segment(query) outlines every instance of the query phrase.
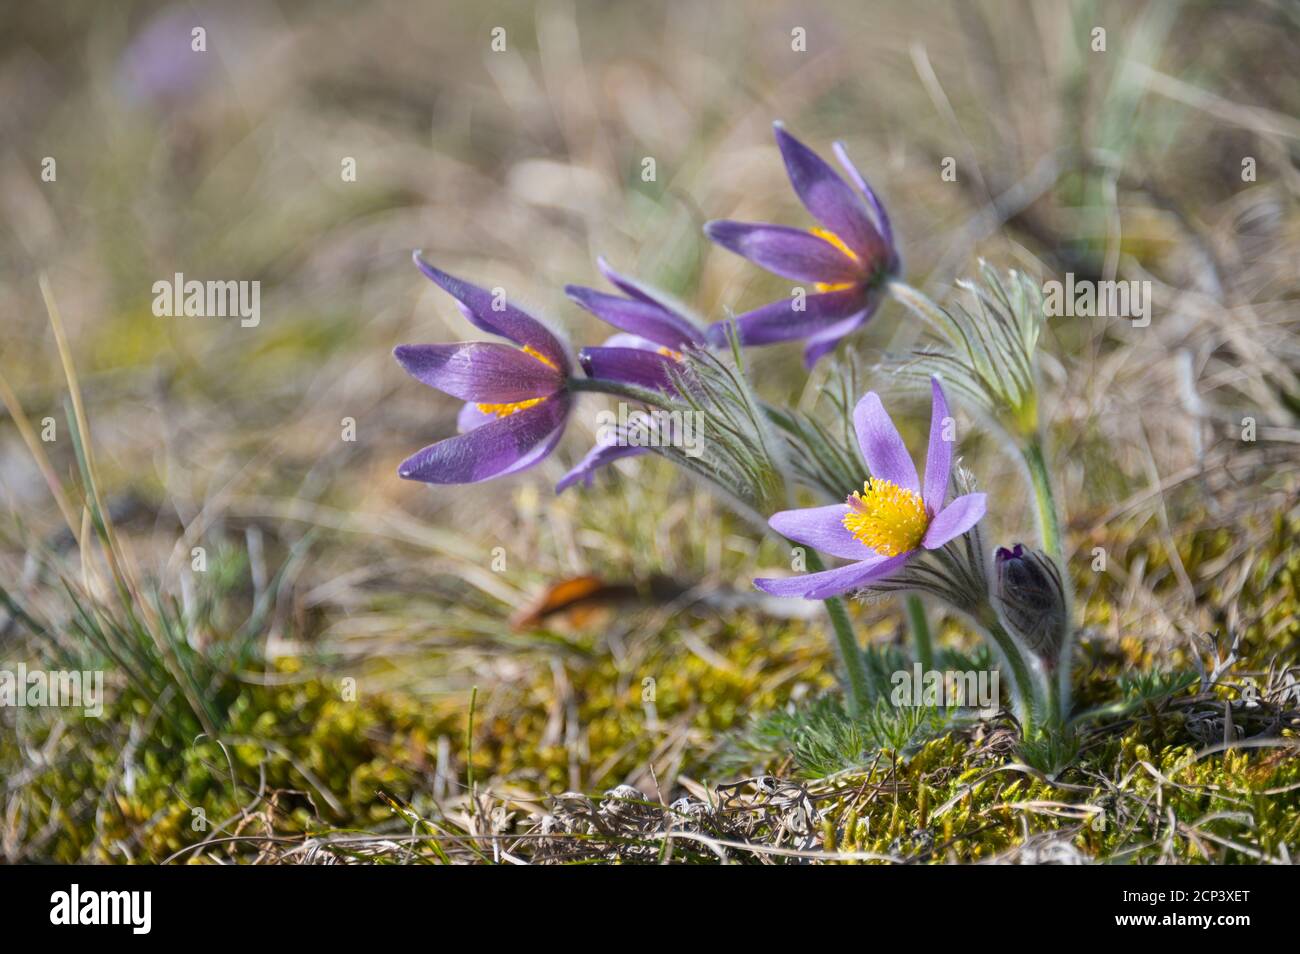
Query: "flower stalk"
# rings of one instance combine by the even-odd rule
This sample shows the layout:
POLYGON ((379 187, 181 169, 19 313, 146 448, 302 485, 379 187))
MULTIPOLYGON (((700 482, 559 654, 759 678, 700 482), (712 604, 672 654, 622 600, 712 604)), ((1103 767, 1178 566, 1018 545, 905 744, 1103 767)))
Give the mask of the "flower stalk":
POLYGON ((1039 528, 1044 547, 1048 553, 1059 560, 1063 560, 1063 542, 1059 516, 1044 453, 1042 438, 1036 435, 1021 445, 1021 452, 1029 473, 1031 485, 1034 493, 1039 528))
POLYGON ((934 667, 933 641, 924 605, 920 597, 914 594, 910 594, 905 597, 905 606, 916 659, 924 671, 931 671, 934 667))
MULTIPOLYGON (((847 702, 849 714, 855 717, 865 712, 870 705, 870 683, 863 656, 845 606, 837 596, 823 600, 833 631, 842 669, 848 684, 847 702)), ((806 559, 809 569, 817 573, 825 568, 815 550, 808 549, 806 559)))

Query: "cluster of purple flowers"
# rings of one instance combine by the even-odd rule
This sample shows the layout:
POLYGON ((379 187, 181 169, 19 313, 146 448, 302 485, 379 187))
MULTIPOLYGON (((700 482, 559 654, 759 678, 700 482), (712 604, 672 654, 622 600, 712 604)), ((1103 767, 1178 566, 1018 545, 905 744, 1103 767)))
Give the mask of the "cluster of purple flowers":
MULTIPOLYGON (((776 137, 792 187, 815 223, 808 228, 714 220, 704 228, 711 241, 798 285, 789 296, 708 326, 664 294, 598 263, 613 292, 568 285, 569 298, 616 329, 607 341, 574 354, 544 323, 489 291, 447 274, 415 255, 420 270, 452 296, 472 324, 508 342, 400 346, 395 357, 414 378, 463 400, 459 435, 428 446, 401 464, 401 477, 437 484, 476 482, 520 471, 542 460, 559 442, 579 391, 603 392, 658 407, 699 407, 720 419, 713 438, 721 449, 738 427, 727 401, 709 401, 705 370, 722 349, 802 340, 809 369, 872 317, 886 294, 892 294, 922 318, 956 333, 956 353, 926 352, 928 360, 946 360, 957 393, 980 395, 1014 425, 1007 433, 1035 442, 1027 454, 1048 552, 999 548, 994 572, 988 572, 979 525, 986 512, 986 494, 974 492, 973 477, 953 463, 955 428, 942 382, 930 372, 931 425, 923 479, 877 392, 868 391, 851 412, 857 447, 835 447, 814 424, 791 473, 835 504, 784 510, 785 465, 746 450, 767 446, 764 439, 749 442, 709 474, 723 492, 737 490, 730 471, 743 471, 754 486, 782 488, 779 494, 753 493, 748 500, 774 531, 810 550, 811 572, 754 581, 769 594, 826 601, 857 710, 870 702, 861 656, 845 614, 833 604, 841 595, 867 587, 927 593, 967 617, 983 631, 1014 675, 1016 708, 1028 738, 1035 723, 1060 729, 1068 712, 1070 611, 1055 510, 1042 458, 1036 407, 1033 316, 992 277, 987 301, 1005 303, 992 328, 977 327, 968 312, 954 317, 898 281, 900 260, 888 214, 839 143, 833 149, 845 176, 777 124, 776 137), (823 570, 817 552, 846 562, 823 570), (972 349, 971 341, 996 341, 996 351, 972 349)), ((596 469, 614 460, 648 451, 616 427, 560 481, 557 491, 590 479, 596 469)), ((749 418, 766 418, 789 434, 801 428, 795 413, 755 402, 749 418)), ((928 627, 919 626, 917 657, 929 658, 928 627)), ((908 613, 925 615, 918 601, 908 613)))
MULTIPOLYGON (((793 188, 817 224, 808 230, 779 225, 715 221, 705 227, 710 239, 776 274, 814 287, 706 328, 663 293, 617 273, 602 259, 598 267, 619 295, 570 284, 565 291, 574 302, 619 330, 600 345, 582 349, 576 357, 545 323, 489 291, 443 272, 415 253, 415 262, 428 277, 450 294, 473 325, 510 342, 399 346, 394 353, 407 372, 424 383, 467 402, 459 417, 459 435, 424 448, 399 466, 401 477, 436 484, 471 483, 518 472, 545 458, 558 443, 573 405, 575 365, 590 379, 673 394, 687 350, 721 346, 732 332, 744 346, 806 340, 805 361, 810 367, 874 314, 888 280, 898 272, 899 260, 885 208, 838 143, 834 149, 852 184, 778 124, 775 132, 793 188)), ((558 484, 561 491, 610 461, 645 451, 610 440, 598 446, 558 484)))

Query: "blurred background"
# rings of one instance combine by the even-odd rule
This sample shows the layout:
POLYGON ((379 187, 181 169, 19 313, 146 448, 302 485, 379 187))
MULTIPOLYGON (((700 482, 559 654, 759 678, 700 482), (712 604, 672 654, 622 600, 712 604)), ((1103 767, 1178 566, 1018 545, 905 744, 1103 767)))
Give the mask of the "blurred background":
MULTIPOLYGON (((397 479, 399 461, 453 430, 458 403, 410 380, 390 357, 395 344, 482 338, 409 262, 412 248, 451 273, 506 292, 585 345, 609 332, 563 297, 564 283, 601 285, 594 258, 670 290, 712 321, 787 293, 783 282, 704 241, 701 224, 716 217, 810 225, 789 188, 770 130, 777 118, 819 152, 840 138, 890 208, 909 280, 940 300, 984 258, 1040 276, 1151 280, 1153 323, 1061 319, 1048 323, 1044 372, 1073 549, 1086 569, 1093 546, 1107 546, 1114 570, 1078 583, 1103 645, 1139 634, 1149 658, 1221 624, 1294 639, 1294 614, 1276 602, 1233 608, 1252 585, 1250 555, 1290 534, 1296 501, 1300 6, 1290 2, 971 3, 276 3, 6 4, 0 22, 0 372, 35 427, 53 417, 58 436, 44 446, 59 479, 80 486, 64 376, 37 278, 43 272, 67 329, 103 498, 140 584, 176 610, 170 635, 210 671, 198 727, 223 732, 240 771, 232 794, 220 750, 162 748, 144 770, 119 754, 154 737, 156 699, 114 669, 108 680, 119 705, 99 724, 60 727, 7 713, 6 850, 10 857, 162 858, 193 842, 192 807, 226 797, 228 813, 279 786, 275 825, 383 824, 394 816, 375 791, 447 805, 465 796, 467 765, 521 799, 630 782, 648 792, 717 772, 724 735, 751 714, 830 685, 824 638, 803 607, 755 603, 748 580, 787 558, 654 458, 623 464, 558 499, 550 488, 590 444, 601 399, 586 400, 558 452, 527 475, 479 486, 434 488, 397 479), (188 279, 261 281, 261 321, 154 317, 152 284, 179 272, 188 279), (1258 443, 1239 441, 1243 417, 1257 421, 1258 443), (193 547, 205 547, 207 570, 192 570, 193 547)), ((96 654, 77 638, 78 609, 112 596, 96 562, 79 551, 9 414, 0 420, 0 577, 14 604, 0 619, 0 659, 96 654)), ((996 542, 1033 530, 1013 460, 975 433, 962 449, 986 489, 1012 488, 992 517, 996 542)), ((796 345, 750 352, 764 394, 815 406, 827 368, 805 377, 796 345)), ((910 344, 920 333, 892 301, 851 346, 864 361, 910 344)), ((859 606, 864 630, 886 643, 902 634, 897 606, 859 606)))

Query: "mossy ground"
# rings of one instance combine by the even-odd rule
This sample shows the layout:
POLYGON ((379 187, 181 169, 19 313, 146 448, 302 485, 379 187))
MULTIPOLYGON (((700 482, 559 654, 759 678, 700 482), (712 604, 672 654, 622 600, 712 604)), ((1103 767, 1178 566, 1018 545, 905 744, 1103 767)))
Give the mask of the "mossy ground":
MULTIPOLYGON (((1299 704, 1281 678, 1297 661, 1295 522, 1265 515, 1253 569, 1232 597, 1231 616, 1245 620, 1238 659, 1211 690, 1192 686, 1081 728, 1077 756, 1051 778, 1023 763, 1008 717, 921 732, 897 749, 873 743, 869 731, 818 741, 817 700, 835 700, 834 665, 822 619, 780 620, 751 608, 721 615, 706 604, 666 606, 648 593, 569 608, 521 630, 497 618, 497 638, 511 647, 506 657, 481 638, 424 652, 420 671, 460 672, 455 685, 428 694, 393 676, 393 664, 291 655, 227 681, 217 739, 184 719, 175 727, 159 724, 158 707, 128 686, 114 695, 103 719, 52 719, 24 711, 0 740, 9 804, 5 843, 11 858, 112 861, 299 859, 303 845, 329 844, 326 854, 384 860, 491 860, 512 835, 514 857, 547 856, 532 836, 564 792, 600 794, 630 781, 651 805, 685 794, 718 799, 717 786, 753 777, 761 780, 729 791, 752 808, 745 837, 757 847, 731 856, 747 862, 788 844, 787 804, 754 808, 772 776, 807 793, 817 847, 804 840, 796 853, 852 862, 972 862, 992 859, 1100 861, 1255 862, 1287 858, 1300 836, 1300 761, 1295 752, 1299 704)), ((1153 646, 1135 632, 1106 638, 1112 596, 1096 586, 1082 612, 1089 625, 1078 650, 1076 711, 1116 702, 1125 676, 1159 671, 1195 674, 1190 646, 1153 646)), ((650 844, 660 859, 667 818, 652 814, 641 829, 624 833, 614 854, 597 829, 553 835, 574 842, 550 854, 555 860, 629 856, 626 844, 650 844)), ((906 637, 889 602, 872 602, 854 611, 871 638, 868 653, 906 653, 906 637)), ((1179 548, 1189 573, 1225 552, 1225 534, 1197 531, 1179 548)), ((582 503, 579 520, 601 524, 603 509, 621 500, 620 481, 610 479, 582 503)), ((728 516, 707 506, 699 512, 698 539, 738 529, 728 516)), ((445 626, 475 628, 465 604, 441 606, 445 626)), ((956 625, 944 627, 943 643, 970 651, 969 638, 956 625)), ((617 575, 622 557, 616 551, 591 569, 617 575)), ((691 560, 693 540, 684 536, 677 557, 691 560)), ((713 836, 726 841, 726 823, 714 818, 713 836)), ((717 854, 682 855, 677 860, 713 861, 717 854)), ((653 466, 646 480, 674 480, 653 466)))

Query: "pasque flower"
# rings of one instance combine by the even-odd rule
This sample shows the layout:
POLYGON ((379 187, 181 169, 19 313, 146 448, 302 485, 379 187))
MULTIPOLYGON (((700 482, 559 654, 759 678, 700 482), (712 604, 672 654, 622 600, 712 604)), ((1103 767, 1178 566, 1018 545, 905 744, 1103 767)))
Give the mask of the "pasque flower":
POLYGON ((995 556, 996 584, 996 604, 1009 630, 1053 667, 1068 637, 1070 622, 1069 601, 1061 571, 1046 553, 1016 544, 1010 549, 999 547, 995 556))
POLYGON ((619 330, 600 346, 584 348, 579 354, 579 362, 590 377, 629 383, 664 391, 673 391, 672 370, 680 361, 683 349, 706 344, 703 330, 663 293, 616 273, 602 257, 597 264, 603 274, 626 298, 575 285, 566 285, 565 292, 574 302, 619 330))
MULTIPOLYGON (((819 225, 807 230, 778 225, 715 221, 706 224, 706 234, 715 242, 780 276, 814 285, 813 293, 778 300, 734 319, 743 345, 762 345, 806 338, 805 363, 809 368, 835 347, 839 341, 865 323, 878 307, 886 280, 898 272, 900 265, 887 212, 839 142, 834 145, 834 153, 853 184, 851 188, 829 164, 776 123, 775 133, 794 191, 819 225)), ((710 336, 720 343, 727 322, 720 322, 711 327, 710 336)))
MULTIPOLYGON (((600 346, 581 349, 578 361, 590 378, 625 383, 670 394, 677 393, 674 377, 685 349, 705 345, 705 336, 698 324, 684 314, 685 309, 670 300, 664 293, 615 272, 602 257, 597 262, 602 274, 624 297, 577 285, 566 285, 565 292, 578 305, 620 330, 600 346)), ((613 461, 649 452, 649 448, 632 442, 621 428, 607 428, 594 448, 555 486, 558 494, 580 480, 589 487, 596 470, 613 461)))
POLYGON ((537 463, 553 450, 562 435, 573 401, 565 386, 572 369, 572 362, 561 340, 541 322, 519 308, 483 289, 439 270, 424 260, 418 250, 413 259, 422 272, 456 299, 463 314, 480 329, 508 340, 510 344, 491 342, 401 345, 393 353, 404 369, 421 382, 467 402, 458 417, 459 435, 427 446, 401 464, 398 473, 403 478, 434 484, 471 483, 521 471, 537 463))
POLYGON ((775 595, 823 599, 854 590, 894 574, 922 550, 935 550, 970 530, 986 513, 986 494, 969 492, 946 503, 952 460, 952 442, 945 440, 946 421, 950 419, 947 401, 938 379, 933 377, 931 424, 924 487, 898 432, 875 392, 868 392, 856 405, 853 417, 857 438, 871 474, 862 491, 850 494, 844 504, 778 512, 769 519, 770 527, 793 541, 853 562, 835 569, 788 578, 754 580, 758 588, 775 595))

